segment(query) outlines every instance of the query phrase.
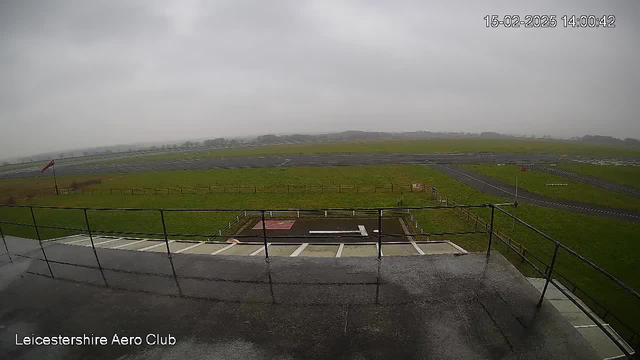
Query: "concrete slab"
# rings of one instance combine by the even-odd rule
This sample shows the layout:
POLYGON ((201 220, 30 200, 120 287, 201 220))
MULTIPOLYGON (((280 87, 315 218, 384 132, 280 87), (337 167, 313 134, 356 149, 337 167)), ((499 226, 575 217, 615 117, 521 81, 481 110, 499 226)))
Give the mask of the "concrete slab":
POLYGON ((357 245, 345 244, 342 252, 341 257, 377 257, 377 249, 376 245, 357 245))
MULTIPOLYGON (((86 272, 84 266, 68 271, 54 268, 64 276, 54 278, 29 273, 45 263, 31 258, 4 265, 0 274, 0 299, 4 299, 0 351, 7 358, 13 359, 164 358, 201 358, 203 354, 211 358, 280 359, 336 358, 345 359, 601 359, 582 336, 551 306, 536 307, 538 293, 500 253, 480 253, 457 257, 446 255, 370 258, 329 258, 275 257, 268 263, 261 257, 186 255, 174 256, 175 274, 167 257, 161 253, 99 249, 100 260, 115 269, 103 271, 108 284, 100 285, 100 271, 86 272), (59 334, 93 334, 110 337, 124 332, 128 335, 171 334, 177 341, 175 346, 84 346, 52 347, 15 345, 15 336, 59 334)), ((85 247, 47 244, 45 250, 70 262, 90 260, 93 252, 85 247)), ((17 244, 9 238, 9 249, 39 250, 29 243, 17 244)))
MULTIPOLYGON (((269 245, 268 250, 269 256, 289 256, 300 246, 296 244, 294 245, 269 245)), ((265 256, 263 252, 259 254, 263 256, 265 256)))
POLYGON ((229 245, 228 243, 206 243, 204 244, 199 246, 185 251, 180 254, 207 254, 207 255, 219 250, 229 245))
POLYGON ((623 353, 607 335, 603 333, 601 329, 597 327, 586 327, 584 328, 577 328, 578 332, 594 347, 600 357, 604 359, 617 356, 624 355, 623 353))
POLYGON ((382 244, 382 251, 384 256, 406 256, 419 255, 415 247, 411 244, 382 244))
POLYGON ((254 252, 255 251, 263 247, 262 245, 244 245, 238 244, 216 255, 235 255, 233 256, 243 255, 247 256, 254 252))
POLYGON ((303 257, 335 257, 339 247, 339 245, 310 245, 298 256, 303 257))
POLYGON ((431 243, 417 241, 416 243, 419 248, 427 255, 442 254, 458 254, 461 252, 457 248, 448 243, 435 243, 437 242, 431 243))

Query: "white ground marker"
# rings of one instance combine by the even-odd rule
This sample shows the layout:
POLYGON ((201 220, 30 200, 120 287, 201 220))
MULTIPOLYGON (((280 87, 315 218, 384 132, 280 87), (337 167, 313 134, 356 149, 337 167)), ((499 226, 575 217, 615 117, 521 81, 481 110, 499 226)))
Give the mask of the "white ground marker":
POLYGON ((121 245, 119 245, 114 247, 108 248, 111 249, 117 249, 125 247, 136 244, 146 241, 147 240, 137 240, 139 241, 134 241, 134 242, 121 245))
POLYGON ((411 243, 414 247, 417 252, 421 255, 425 255, 424 251, 417 245, 415 241, 411 241, 411 243))
POLYGON ((341 257, 345 244, 343 243, 341 243, 338 250, 336 254, 336 257, 341 257))
MULTIPOLYGON (((255 256, 262 252, 265 249, 263 245, 262 247, 261 247, 255 251, 250 254, 249 256, 255 256)), ((267 246, 267 248, 272 244, 270 243, 268 243, 267 246)))
MULTIPOLYGON (((96 243, 94 239, 94 245, 98 245, 105 244, 113 242, 120 240, 122 239, 120 238, 115 238, 117 239, 112 239, 105 241, 101 241, 103 242, 96 243)), ((88 244, 87 246, 89 246, 88 244)))
POLYGON ((189 250, 202 245, 204 244, 204 242, 200 242, 196 244, 195 245, 184 248, 177 251, 174 253, 181 253, 189 250))
MULTIPOLYGON (((145 251, 162 246, 166 244, 164 241, 159 241, 159 244, 152 245, 144 248, 138 249, 138 251, 145 251)), ((168 243, 170 244, 176 241, 174 240, 169 240, 168 243)))
POLYGON ((358 225, 358 227, 362 236, 364 237, 368 237, 368 232, 367 234, 366 227, 363 225, 358 225))
POLYGON ((69 245, 77 243, 83 241, 90 240, 88 236, 87 238, 83 239, 76 240, 69 242, 64 243, 65 245, 69 245))
POLYGON ((308 247, 309 243, 304 243, 294 251, 290 256, 291 257, 296 257, 298 256, 308 247))
POLYGON ((212 255, 216 255, 238 244, 234 242, 235 243, 233 243, 218 250, 210 254, 212 255))

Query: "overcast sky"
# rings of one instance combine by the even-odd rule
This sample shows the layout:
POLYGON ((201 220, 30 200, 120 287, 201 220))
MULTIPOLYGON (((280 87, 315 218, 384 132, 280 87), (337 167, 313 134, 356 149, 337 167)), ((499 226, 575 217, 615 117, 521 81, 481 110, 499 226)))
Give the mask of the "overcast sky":
POLYGON ((278 133, 360 130, 393 131, 494 131, 506 133, 566 136, 595 134, 640 138, 640 1, 605 1, 447 1, 445 5, 427 1, 263 0, 196 1, 130 0, 90 1, 60 1, 2 0, 0 8, 0 158, 83 147, 125 143, 278 133), (557 15, 559 25, 554 29, 529 29, 485 28, 485 14, 542 14, 557 15), (565 14, 616 15, 615 29, 564 29, 560 17, 565 14))

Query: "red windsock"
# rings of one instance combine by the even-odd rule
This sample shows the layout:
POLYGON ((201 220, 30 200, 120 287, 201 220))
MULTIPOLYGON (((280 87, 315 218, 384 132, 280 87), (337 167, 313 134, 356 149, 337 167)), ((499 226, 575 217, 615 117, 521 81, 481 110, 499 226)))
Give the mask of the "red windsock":
POLYGON ((54 162, 56 161, 52 160, 41 170, 41 173, 44 173, 46 171, 56 163, 54 162))

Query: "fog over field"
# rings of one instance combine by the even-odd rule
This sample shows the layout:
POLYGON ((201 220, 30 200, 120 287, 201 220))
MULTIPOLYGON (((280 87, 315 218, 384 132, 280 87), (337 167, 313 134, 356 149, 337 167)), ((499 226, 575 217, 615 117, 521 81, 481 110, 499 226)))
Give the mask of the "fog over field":
POLYGON ((450 1, 446 5, 417 1, 267 1, 251 0, 199 1, 195 0, 15 1, 0 3, 0 158, 95 146, 267 134, 337 132, 347 130, 388 131, 434 131, 495 132, 527 135, 568 137, 589 134, 640 138, 639 103, 640 77, 636 62, 640 55, 640 3, 634 0, 614 1, 450 1), (484 16, 491 15, 557 15, 556 28, 486 28, 484 16), (615 28, 564 28, 562 15, 616 15, 615 28))

